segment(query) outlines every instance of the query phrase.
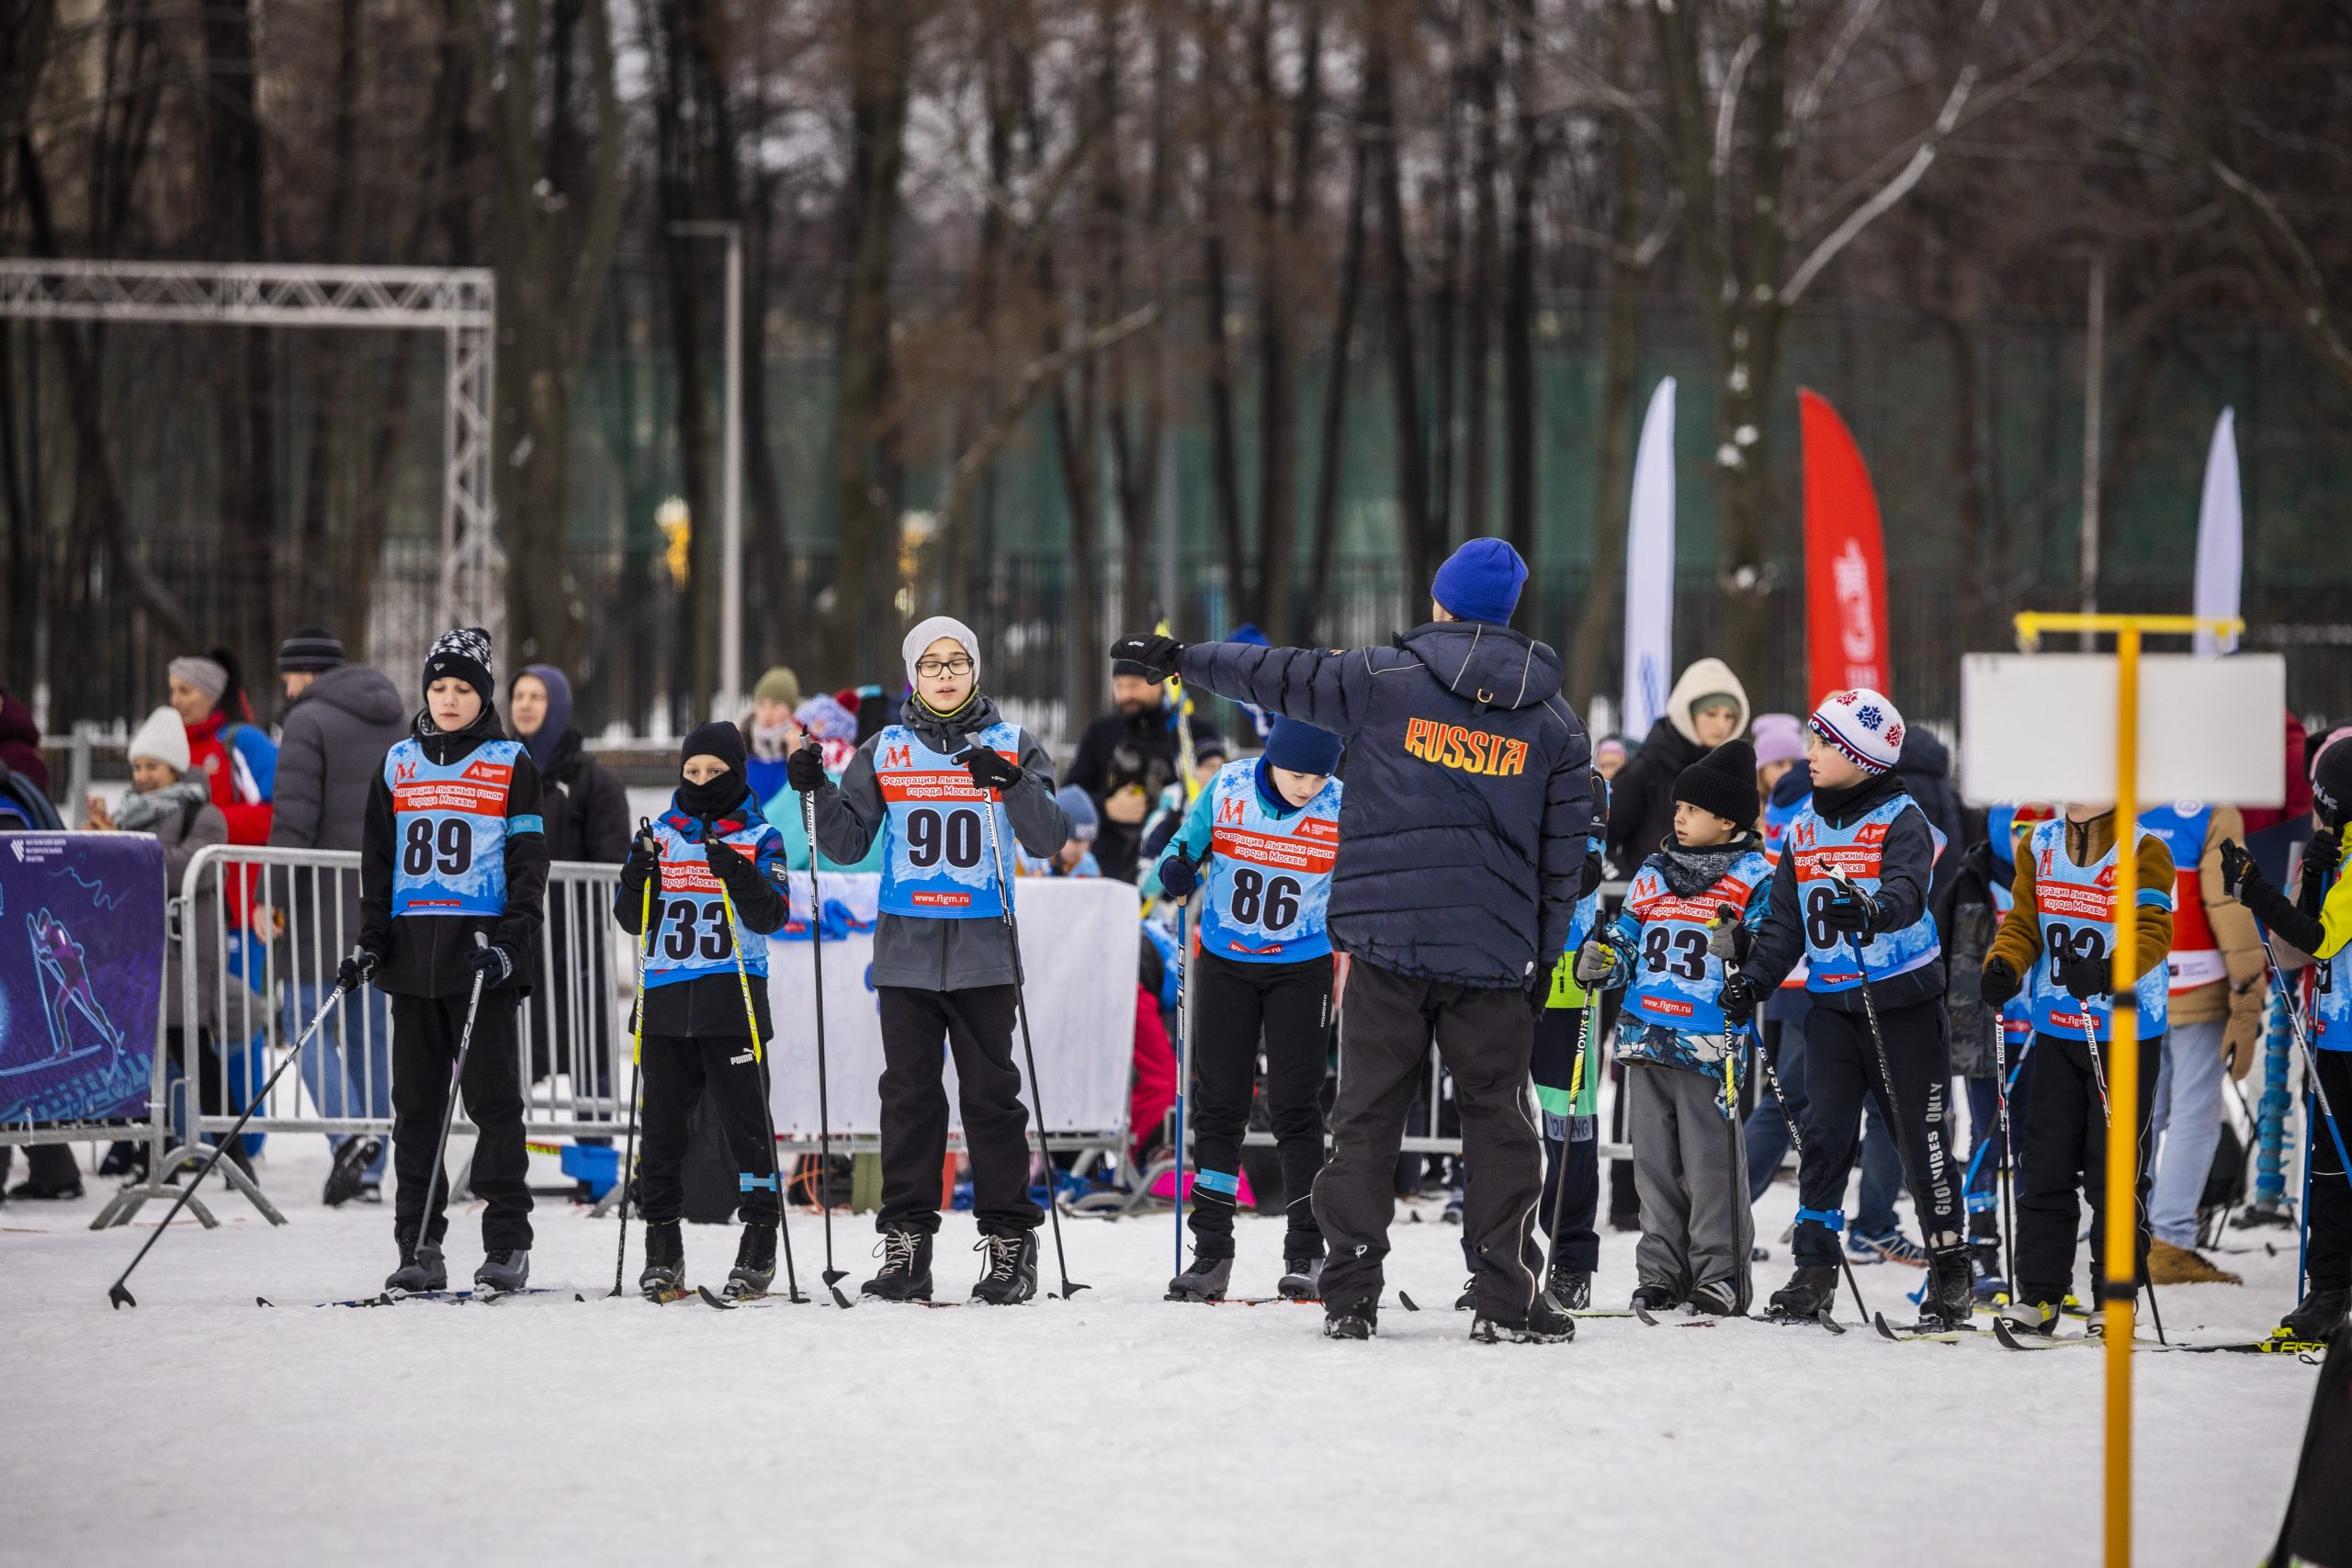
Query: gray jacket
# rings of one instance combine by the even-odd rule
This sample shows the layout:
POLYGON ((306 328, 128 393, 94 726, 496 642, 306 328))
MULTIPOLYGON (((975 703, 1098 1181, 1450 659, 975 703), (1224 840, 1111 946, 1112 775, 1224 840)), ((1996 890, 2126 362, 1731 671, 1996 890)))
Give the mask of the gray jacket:
MULTIPOLYGON (((390 680, 371 666, 346 664, 326 671, 289 706, 282 725, 270 846, 359 851, 371 782, 382 770, 385 754, 406 732, 408 711, 390 680)), ((307 873, 281 872, 275 877, 270 901, 287 911, 290 941, 283 956, 291 976, 303 984, 324 984, 358 936, 360 922, 357 873, 343 873, 340 929, 334 898, 315 897, 314 888, 331 885, 307 873)))
MULTIPOLYGON (((217 806, 207 804, 193 812, 172 811, 145 830, 156 837, 164 852, 167 897, 175 898, 182 894, 188 865, 199 849, 229 841, 226 817, 217 806)), ((224 921, 232 918, 220 893, 223 879, 217 876, 208 880, 213 908, 192 911, 193 931, 187 933, 187 944, 193 944, 198 961, 198 1023, 219 1034, 219 985, 221 964, 220 937, 224 921)), ((187 1025, 182 960, 183 942, 169 942, 164 1003, 166 1026, 177 1030, 187 1025)))
MULTIPOLYGON (((910 917, 884 912, 877 920, 871 983, 945 992, 1012 983, 1016 976, 1008 927, 999 919, 910 917)), ((844 864, 863 859, 877 835, 888 834, 888 815, 873 763, 876 735, 858 749, 838 785, 829 783, 814 795, 818 846, 824 855, 844 864)), ((1016 749, 1023 779, 1005 795, 1004 806, 1020 848, 1040 858, 1059 851, 1070 833, 1069 818, 1056 802, 1051 758, 1024 728, 1016 749)), ((967 749, 966 736, 1001 721, 992 701, 982 694, 951 725, 943 725, 910 697, 901 710, 901 722, 915 729, 933 749, 955 754, 967 749)), ((1012 875, 1015 845, 1001 843, 1005 876, 1012 875)))

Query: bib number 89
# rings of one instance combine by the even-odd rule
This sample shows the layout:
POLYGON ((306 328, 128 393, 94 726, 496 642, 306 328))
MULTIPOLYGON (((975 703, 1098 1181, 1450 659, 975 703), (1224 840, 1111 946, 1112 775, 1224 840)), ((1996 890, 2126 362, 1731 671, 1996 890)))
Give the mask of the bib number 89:
POLYGON ((469 868, 473 837, 468 824, 458 818, 444 818, 437 826, 430 817, 411 817, 404 830, 402 848, 402 871, 411 877, 423 877, 437 868, 444 875, 458 875, 469 868))
POLYGON ((1268 879, 1253 868, 1238 866, 1233 874, 1233 894, 1228 907, 1234 920, 1243 926, 1257 926, 1271 932, 1281 931, 1295 923, 1300 913, 1299 899, 1303 890, 1297 881, 1284 874, 1268 879))

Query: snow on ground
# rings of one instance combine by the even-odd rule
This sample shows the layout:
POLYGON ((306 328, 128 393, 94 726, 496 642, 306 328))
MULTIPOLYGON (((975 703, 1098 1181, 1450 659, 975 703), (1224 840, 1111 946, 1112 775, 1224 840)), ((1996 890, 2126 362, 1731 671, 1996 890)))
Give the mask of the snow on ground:
MULTIPOLYGON (((0 1206, 0 1386, 11 1465, 0 1499, 0 1562, 329 1562, 447 1551, 476 1562, 725 1562, 782 1544, 781 1561, 1190 1563, 1278 1553, 1331 1562, 1830 1564, 2093 1563, 2098 1558, 2102 1356, 2082 1348, 2021 1356, 1984 1340, 1950 1348, 1743 1322, 1702 1328, 1586 1319, 1572 1346, 1473 1347, 1450 1303, 1462 1277, 1455 1227, 1400 1223, 1389 1274, 1424 1310, 1385 1309, 1372 1344, 1324 1342, 1313 1307, 1177 1306, 1159 1299, 1172 1260, 1170 1220, 1064 1221, 1080 1297, 1010 1310, 785 1306, 733 1312, 611 1299, 615 1224, 542 1200, 533 1277, 587 1294, 350 1311, 291 1304, 373 1292, 394 1260, 388 1208, 322 1209, 322 1139, 271 1138, 261 1175, 293 1223, 276 1231, 232 1197, 214 1233, 184 1219, 132 1280, 138 1310, 108 1311, 105 1289, 163 1213, 152 1205, 130 1230, 85 1230, 99 1201, 0 1206)), ((2315 1374, 2290 1357, 2139 1357, 2139 1562, 2148 1565, 2252 1563, 2269 1544, 2285 1502, 2315 1374)), ((2250 1284, 2167 1289, 2166 1325, 2177 1337, 2249 1337, 2274 1323, 2295 1284, 2290 1234, 2276 1256, 2232 1256, 2250 1284)), ((968 1217, 950 1216, 937 1257, 942 1299, 960 1298, 977 1269, 968 1217)), ((1242 1221, 1240 1282, 1270 1295, 1280 1261, 1275 1224, 1242 1221)), ((689 1275, 717 1284, 733 1255, 732 1230, 689 1227, 689 1275)), ((1606 1235, 1599 1294, 1616 1306, 1631 1286, 1631 1235, 1606 1235)), ((1858 1271, 1873 1307, 1895 1308, 1920 1274, 1888 1264, 1858 1271)), ((867 1223, 838 1215, 835 1244, 857 1279, 871 1270, 867 1223)), ((804 1286, 822 1264, 818 1220, 796 1214, 792 1227, 804 1286)), ((452 1273, 480 1260, 478 1216, 453 1222, 452 1273)), ((1758 1234, 1774 1238, 1795 1206, 1785 1183, 1759 1204, 1758 1234)), ((1779 1245, 1758 1291, 1786 1276, 1779 1245)))

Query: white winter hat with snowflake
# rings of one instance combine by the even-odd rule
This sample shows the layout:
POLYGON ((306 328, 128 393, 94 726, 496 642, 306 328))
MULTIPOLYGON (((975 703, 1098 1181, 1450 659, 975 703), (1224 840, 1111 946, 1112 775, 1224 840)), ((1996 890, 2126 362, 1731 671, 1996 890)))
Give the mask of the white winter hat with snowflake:
POLYGON ((1809 730, 1847 756, 1858 768, 1875 775, 1892 770, 1900 756, 1905 730, 1900 712, 1886 695, 1866 687, 1834 693, 1825 698, 1809 719, 1809 730))

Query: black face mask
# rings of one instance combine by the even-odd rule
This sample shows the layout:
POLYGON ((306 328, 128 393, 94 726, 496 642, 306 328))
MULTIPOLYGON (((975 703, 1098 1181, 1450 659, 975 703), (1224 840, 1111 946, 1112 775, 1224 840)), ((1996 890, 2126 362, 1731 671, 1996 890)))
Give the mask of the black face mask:
POLYGON ((744 801, 747 789, 742 774, 729 768, 699 784, 687 781, 682 776, 676 791, 678 803, 686 814, 698 819, 712 819, 725 815, 744 801))

